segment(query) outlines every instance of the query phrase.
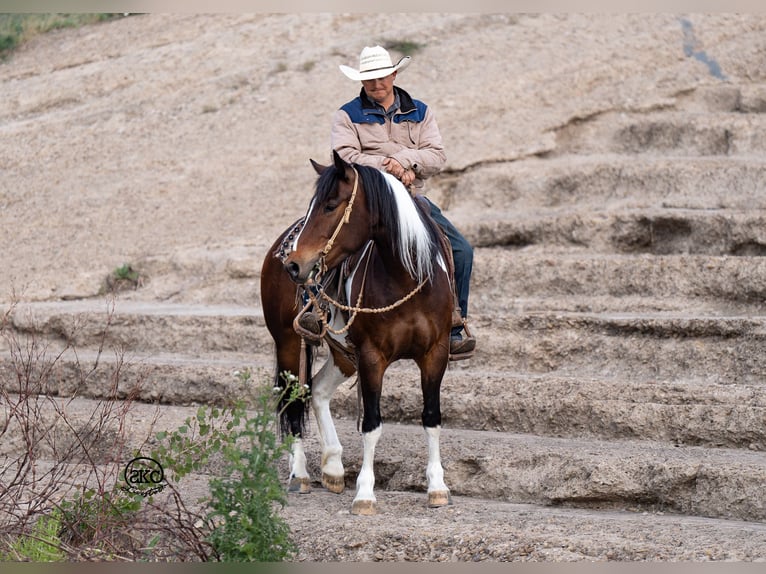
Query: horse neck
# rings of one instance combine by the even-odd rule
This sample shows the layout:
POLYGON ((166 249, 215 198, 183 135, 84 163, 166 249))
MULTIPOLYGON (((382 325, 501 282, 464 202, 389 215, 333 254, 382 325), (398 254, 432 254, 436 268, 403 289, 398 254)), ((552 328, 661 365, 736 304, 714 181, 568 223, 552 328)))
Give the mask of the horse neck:
POLYGON ((397 285, 408 287, 415 282, 410 275, 402 263, 394 247, 390 242, 385 231, 373 236, 373 241, 375 248, 374 254, 381 262, 391 283, 397 285))

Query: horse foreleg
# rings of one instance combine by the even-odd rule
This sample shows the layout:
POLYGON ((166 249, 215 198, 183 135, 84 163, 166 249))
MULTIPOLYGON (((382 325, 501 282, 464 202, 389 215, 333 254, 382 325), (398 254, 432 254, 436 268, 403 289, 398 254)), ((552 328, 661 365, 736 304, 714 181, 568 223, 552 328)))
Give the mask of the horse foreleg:
POLYGON ((426 472, 428 487, 428 506, 432 508, 444 506, 450 504, 450 497, 449 490, 444 481, 444 471, 441 463, 440 450, 440 426, 425 428, 428 446, 428 462, 426 472))
POLYGON ((356 487, 357 491, 352 505, 351 514, 358 515, 373 515, 377 513, 376 499, 374 492, 375 477, 374 474, 374 463, 375 449, 378 441, 382 433, 382 424, 372 431, 363 433, 363 462, 357 480, 356 487))
POLYGON ((335 363, 332 354, 314 378, 312 393, 312 407, 317 422, 322 449, 321 465, 322 477, 322 485, 328 490, 335 493, 342 493, 345 487, 344 475, 345 473, 342 461, 343 448, 338 438, 330 409, 330 401, 334 393, 340 384, 348 378, 335 363))
POLYGON ((377 353, 373 352, 368 354, 360 353, 367 361, 360 361, 359 372, 359 384, 362 392, 364 412, 362 422, 363 444, 363 459, 356 485, 357 490, 351 509, 352 514, 372 515, 377 512, 375 495, 373 490, 375 482, 374 467, 375 448, 382 433, 382 420, 380 414, 380 398, 383 375, 387 366, 377 353))
POLYGON ((440 404, 440 389, 443 376, 446 369, 447 358, 444 353, 445 345, 440 345, 420 363, 421 371, 421 382, 424 406, 422 414, 422 423, 426 433, 428 448, 428 462, 426 470, 426 474, 428 485, 428 506, 433 508, 450 504, 450 497, 449 490, 444 481, 444 471, 441 463, 440 448, 441 417, 440 404))

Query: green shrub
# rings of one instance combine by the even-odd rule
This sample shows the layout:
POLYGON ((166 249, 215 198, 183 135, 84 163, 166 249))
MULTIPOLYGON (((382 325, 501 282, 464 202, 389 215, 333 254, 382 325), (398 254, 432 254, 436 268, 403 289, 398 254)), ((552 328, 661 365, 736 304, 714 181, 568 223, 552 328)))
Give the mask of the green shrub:
MULTIPOLYGON (((290 450, 290 437, 283 441, 278 438, 276 406, 281 398, 268 388, 258 395, 255 410, 248 411, 244 401, 238 401, 231 408, 199 407, 195 417, 187 418, 184 424, 171 433, 160 432, 156 437, 162 442, 152 453, 152 458, 161 462, 175 482, 192 471, 199 471, 211 462, 212 457, 218 457, 217 477, 210 480, 210 498, 206 501, 205 520, 208 530, 207 541, 212 545, 214 557, 221 561, 234 562, 259 561, 277 562, 292 557, 297 550, 287 524, 279 514, 279 509, 286 504, 286 489, 279 479, 278 462, 290 450)), ((304 390, 297 385, 288 385, 291 393, 288 402, 309 399, 304 390)), ((247 371, 240 376, 245 384, 251 380, 247 371)), ((283 374, 288 379, 293 375, 283 374)))
POLYGON ((52 30, 76 27, 110 20, 124 16, 120 13, 75 13, 71 14, 57 13, 5 13, 0 15, 0 59, 5 58, 22 43, 38 35, 52 30))
POLYGON ((280 444, 274 429, 272 413, 261 410, 254 415, 242 420, 242 425, 233 433, 235 439, 224 446, 222 452, 225 463, 221 477, 210 480, 211 497, 209 518, 215 526, 209 539, 222 561, 280 561, 292 555, 296 549, 290 537, 289 527, 277 512, 277 508, 286 504, 286 491, 279 479, 277 463, 285 452, 285 443, 280 444))
POLYGON ((391 40, 384 43, 384 47, 388 50, 394 50, 406 56, 415 54, 426 45, 414 41, 406 40, 391 40))
POLYGON ((65 552, 61 549, 61 542, 59 536, 61 525, 61 520, 59 511, 55 511, 48 515, 43 515, 38 518, 28 535, 21 535, 10 542, 8 552, 0 554, 0 561, 60 562, 64 560, 66 556, 65 552))

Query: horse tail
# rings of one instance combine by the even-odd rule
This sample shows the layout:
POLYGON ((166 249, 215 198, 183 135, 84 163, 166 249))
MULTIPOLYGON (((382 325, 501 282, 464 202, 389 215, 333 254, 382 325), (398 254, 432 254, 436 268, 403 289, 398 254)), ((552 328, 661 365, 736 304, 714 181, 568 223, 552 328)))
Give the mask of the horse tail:
POLYGON ((281 395, 277 407, 279 418, 280 435, 282 439, 287 435, 302 437, 308 428, 309 419, 310 393, 313 381, 312 375, 315 347, 311 345, 301 345, 302 361, 304 361, 303 378, 300 373, 288 376, 283 372, 275 373, 275 388, 281 389, 281 395))

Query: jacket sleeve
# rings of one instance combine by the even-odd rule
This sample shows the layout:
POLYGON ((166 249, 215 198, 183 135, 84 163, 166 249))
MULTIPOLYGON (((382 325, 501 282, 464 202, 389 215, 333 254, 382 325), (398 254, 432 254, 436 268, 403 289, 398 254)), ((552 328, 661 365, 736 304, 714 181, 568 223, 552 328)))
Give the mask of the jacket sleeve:
POLYGON ((420 125, 419 136, 416 149, 404 147, 390 155, 406 168, 412 168, 419 179, 426 179, 440 172, 446 162, 446 156, 440 132, 435 117, 430 108, 427 108, 424 118, 420 125))
POLYGON ((375 150, 367 150, 375 153, 363 153, 361 140, 358 128, 351 120, 348 114, 344 110, 340 109, 334 113, 331 131, 331 149, 335 150, 346 162, 369 166, 379 169, 383 169, 383 159, 391 156, 402 147, 392 142, 381 142, 375 150))

